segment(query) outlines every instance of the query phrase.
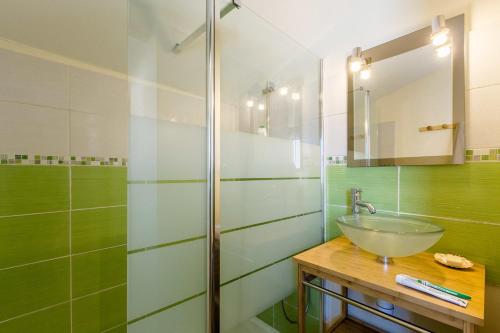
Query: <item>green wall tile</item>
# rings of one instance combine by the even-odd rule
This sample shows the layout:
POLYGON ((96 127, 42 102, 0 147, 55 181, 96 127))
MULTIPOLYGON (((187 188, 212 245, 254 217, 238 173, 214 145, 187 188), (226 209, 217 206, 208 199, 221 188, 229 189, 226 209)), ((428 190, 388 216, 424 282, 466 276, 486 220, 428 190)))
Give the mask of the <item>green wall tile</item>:
POLYGON ((82 296, 121 284, 126 283, 127 275, 127 246, 122 246, 114 248, 73 256, 72 262, 73 298, 82 296))
POLYGON ((340 206, 328 205, 327 208, 326 234, 326 239, 329 240, 336 238, 344 234, 341 231, 336 222, 336 219, 341 216, 346 215, 352 214, 350 207, 344 207, 340 206))
POLYGON ((42 333, 71 333, 70 320, 70 303, 68 302, 63 304, 43 310, 5 322, 0 324, 0 333, 27 333, 31 332, 42 333))
POLYGON ((123 167, 109 167, 101 166, 97 167, 87 166, 71 166, 72 186, 72 209, 101 207, 127 204, 127 168, 123 167))
POLYGON ((124 244, 127 242, 127 207, 112 207, 106 208, 77 211, 72 211, 72 253, 78 253, 124 244))
POLYGON ((351 168, 344 166, 331 166, 327 168, 328 204, 351 206, 351 187, 359 187, 363 189, 362 199, 372 203, 380 210, 388 210, 393 211, 397 209, 397 167, 391 167, 351 168))
POLYGON ((0 167, 0 216, 34 213, 54 211, 67 210, 69 206, 69 168, 61 166, 19 166, 5 165, 0 167))
POLYGON ((500 252, 498 249, 498 242, 500 239, 500 225, 479 223, 472 223, 432 218, 424 218, 431 222, 444 228, 445 230, 442 238, 431 248, 428 251, 433 253, 438 252, 457 254, 464 256, 474 261, 485 265, 488 284, 500 285, 500 252))
MULTIPOLYGON (((285 317, 281 303, 280 301, 274 305, 274 328, 281 333, 298 333, 298 323, 290 323, 285 317)), ((319 320, 308 315, 306 317, 306 331, 309 333, 319 333, 319 320)), ((284 306, 288 316, 291 320, 296 321, 297 319, 297 308, 285 303, 284 306)))
POLYGON ((258 315, 257 316, 257 317, 268 325, 272 327, 273 327, 273 307, 270 307, 258 315))
POLYGON ((400 203, 401 211, 405 212, 443 217, 450 217, 500 223, 500 209, 494 205, 494 200, 500 199, 500 163, 468 163, 463 165, 421 166, 401 167, 400 192, 400 203))
POLYGON ((0 321, 45 307, 69 300, 69 258, 64 258, 0 271, 0 321))
POLYGON ((0 218, 0 268, 4 268, 64 256, 69 254, 69 212, 62 213, 51 213, 0 218))
POLYGON ((99 333, 103 331, 117 326, 126 322, 127 318, 126 307, 127 293, 126 286, 121 286, 103 292, 78 299, 73 301, 73 333, 99 333))
POLYGON ((109 330, 106 330, 106 333, 127 333, 127 326, 128 325, 124 324, 120 326, 109 330))

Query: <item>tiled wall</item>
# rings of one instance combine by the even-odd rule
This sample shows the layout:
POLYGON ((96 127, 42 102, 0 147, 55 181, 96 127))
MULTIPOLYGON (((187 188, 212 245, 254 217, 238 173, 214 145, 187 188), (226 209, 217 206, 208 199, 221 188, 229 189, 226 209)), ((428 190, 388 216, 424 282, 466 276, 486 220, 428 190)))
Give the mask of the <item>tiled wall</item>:
POLYGON ((497 243, 500 238, 500 217, 498 210, 500 163, 499 155, 500 135, 498 128, 500 121, 500 68, 498 61, 500 54, 498 43, 492 42, 500 26, 500 2, 490 0, 472 0, 470 8, 465 8, 469 44, 466 95, 466 149, 464 153, 468 162, 463 165, 386 167, 368 168, 349 168, 344 165, 347 152, 347 110, 345 98, 346 82, 344 65, 345 57, 330 58, 327 62, 326 88, 333 93, 326 97, 325 106, 327 115, 325 119, 326 143, 326 154, 332 158, 327 162, 328 186, 328 231, 331 238, 341 234, 334 221, 337 216, 349 213, 350 198, 348 192, 351 186, 363 187, 363 198, 373 202, 378 209, 421 216, 446 228, 444 236, 430 251, 443 251, 461 254, 486 265, 487 278, 485 326, 482 332, 496 332, 500 330, 497 320, 500 284, 500 256, 497 243), (486 56, 496 59, 492 62, 485 61, 486 56))
POLYGON ((0 188, 0 332, 126 332, 127 187, 127 170, 126 166, 128 122, 127 85, 110 77, 21 52, 15 48, 1 48, 0 53, 0 188))

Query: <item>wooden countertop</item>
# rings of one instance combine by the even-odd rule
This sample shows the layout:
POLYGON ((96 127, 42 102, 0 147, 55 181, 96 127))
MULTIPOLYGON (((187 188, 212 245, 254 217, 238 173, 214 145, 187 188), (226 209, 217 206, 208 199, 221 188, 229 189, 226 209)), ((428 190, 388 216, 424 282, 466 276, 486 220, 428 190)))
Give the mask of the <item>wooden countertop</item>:
POLYGON ((465 270, 452 269, 435 262, 431 253, 422 253, 409 257, 395 258, 393 264, 385 265, 376 261, 376 256, 353 245, 347 238, 343 236, 296 255, 293 259, 300 265, 311 268, 328 276, 339 278, 339 281, 345 281, 349 284, 365 287, 390 297, 389 301, 401 300, 406 304, 413 304, 432 311, 436 311, 450 317, 455 318, 482 326, 484 321, 485 267, 476 263, 473 268, 465 270), (431 282, 466 294, 472 297, 467 307, 464 308, 395 283, 396 274, 405 274, 431 282))

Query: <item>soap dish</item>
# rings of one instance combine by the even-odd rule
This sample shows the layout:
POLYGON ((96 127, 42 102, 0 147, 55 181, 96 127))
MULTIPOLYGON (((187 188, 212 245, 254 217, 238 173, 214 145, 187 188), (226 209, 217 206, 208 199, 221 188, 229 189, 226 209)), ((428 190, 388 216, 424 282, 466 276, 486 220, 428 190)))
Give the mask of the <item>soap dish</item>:
POLYGON ((434 255, 434 259, 438 262, 444 265, 455 268, 459 268, 464 269, 471 268, 473 265, 473 263, 465 258, 460 256, 451 254, 435 253, 434 255))

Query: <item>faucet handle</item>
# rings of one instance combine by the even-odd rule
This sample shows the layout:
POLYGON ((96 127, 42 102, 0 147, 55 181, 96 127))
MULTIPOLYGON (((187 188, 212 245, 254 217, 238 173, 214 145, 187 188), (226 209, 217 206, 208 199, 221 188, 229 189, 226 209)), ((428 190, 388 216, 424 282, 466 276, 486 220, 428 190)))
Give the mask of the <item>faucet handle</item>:
POLYGON ((350 190, 354 193, 361 193, 362 191, 362 189, 358 187, 354 187, 350 190))

